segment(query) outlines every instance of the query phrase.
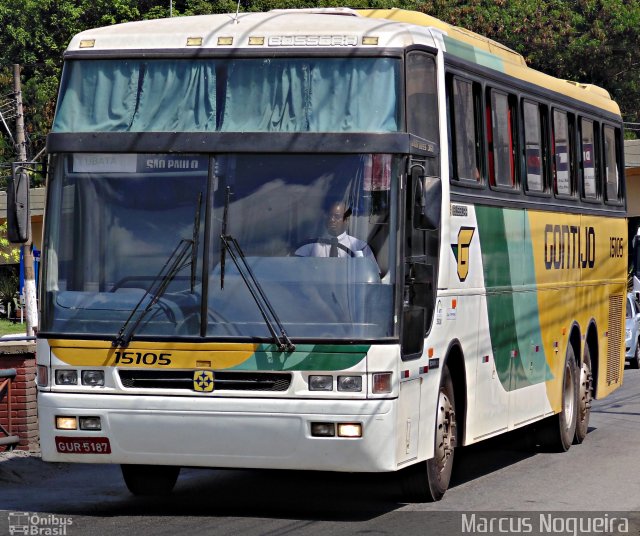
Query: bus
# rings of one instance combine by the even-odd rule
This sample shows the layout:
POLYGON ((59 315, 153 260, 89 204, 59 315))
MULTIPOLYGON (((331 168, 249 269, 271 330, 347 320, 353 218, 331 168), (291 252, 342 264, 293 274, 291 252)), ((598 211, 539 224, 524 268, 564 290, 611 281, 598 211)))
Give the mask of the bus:
POLYGON ((126 485, 133 494, 169 493, 182 467, 251 468, 353 472, 396 472, 409 501, 440 500, 448 488, 456 449, 526 426, 538 445, 563 452, 586 438, 592 399, 605 397, 622 384, 627 247, 620 110, 603 88, 553 78, 528 67, 522 56, 494 41, 420 13, 400 10, 353 10, 339 8, 213 15, 127 23, 81 32, 66 49, 55 119, 46 143, 49 157, 37 351, 41 453, 44 461, 120 464, 126 485))

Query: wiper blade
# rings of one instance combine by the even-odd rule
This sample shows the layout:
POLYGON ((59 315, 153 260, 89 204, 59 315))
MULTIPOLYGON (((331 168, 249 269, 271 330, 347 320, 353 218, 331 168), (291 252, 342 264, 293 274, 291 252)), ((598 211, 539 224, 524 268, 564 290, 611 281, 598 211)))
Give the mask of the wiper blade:
POLYGON ((166 290, 168 286, 178 272, 187 265, 188 253, 193 249, 193 241, 188 239, 182 239, 175 248, 142 297, 133 309, 129 316, 120 329, 115 339, 112 343, 112 347, 126 347, 129 343, 135 331, 140 323, 146 315, 160 299, 166 290), (140 308, 149 295, 150 299, 148 303, 138 316, 135 322, 131 323, 133 318, 140 308))
POLYGON ((202 199, 202 192, 199 192, 197 205, 194 217, 194 223, 192 236, 191 259, 190 289, 192 294, 195 292, 195 288, 197 265, 197 259, 199 242, 200 228, 200 219, 202 199))
POLYGON ((148 313, 158 302, 175 276, 188 264, 187 256, 190 251, 190 262, 191 266, 190 287, 191 294, 195 292, 195 287, 197 264, 197 258, 200 229, 200 219, 202 199, 202 192, 199 192, 197 200, 197 204, 195 212, 192 239, 181 239, 142 297, 133 309, 129 316, 120 329, 115 339, 112 343, 112 347, 126 347, 140 323, 148 313), (152 297, 134 322, 129 324, 148 296, 152 297))
POLYGON ((220 235, 222 246, 229 254, 236 267, 255 302, 279 351, 290 352, 295 351, 295 346, 288 336, 285 329, 250 267, 246 260, 245 256, 236 239, 229 235, 220 235), (273 320, 280 332, 280 336, 276 333, 273 320))

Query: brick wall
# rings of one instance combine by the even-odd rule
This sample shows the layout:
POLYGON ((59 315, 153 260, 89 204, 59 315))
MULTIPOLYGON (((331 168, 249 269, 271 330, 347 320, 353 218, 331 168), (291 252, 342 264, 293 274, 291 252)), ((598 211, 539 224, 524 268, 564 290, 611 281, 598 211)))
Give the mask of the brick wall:
MULTIPOLYGON (((35 379, 36 375, 35 342, 10 342, 4 343, 0 342, 0 369, 15 369, 17 373, 11 384, 11 401, 12 409, 11 413, 12 435, 17 435, 20 439, 17 449, 31 451, 39 451, 39 444, 36 399, 36 392, 35 379)), ((7 397, 0 403, 0 423, 8 430, 9 419, 7 397)), ((6 447, 0 447, 1 451, 6 447)))

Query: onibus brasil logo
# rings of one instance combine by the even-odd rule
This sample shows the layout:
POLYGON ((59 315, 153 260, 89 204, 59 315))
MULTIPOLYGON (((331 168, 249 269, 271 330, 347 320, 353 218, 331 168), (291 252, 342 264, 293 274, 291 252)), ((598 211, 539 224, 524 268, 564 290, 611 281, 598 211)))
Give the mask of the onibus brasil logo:
POLYGON ((71 516, 62 516, 51 514, 43 514, 23 512, 12 512, 8 514, 8 526, 10 536, 19 535, 42 536, 64 536, 69 534, 68 529, 73 523, 71 516))

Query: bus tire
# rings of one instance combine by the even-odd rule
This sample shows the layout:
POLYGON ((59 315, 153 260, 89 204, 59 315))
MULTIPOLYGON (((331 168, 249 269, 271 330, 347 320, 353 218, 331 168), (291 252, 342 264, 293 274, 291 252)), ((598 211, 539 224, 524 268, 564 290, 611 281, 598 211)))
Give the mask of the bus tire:
POLYGON ((573 347, 569 344, 565 358, 561 398, 561 411, 543 421, 539 429, 539 440, 542 447, 557 452, 564 452, 569 449, 573 441, 576 429, 578 409, 578 372, 573 347))
POLYGON ((583 360, 580 371, 579 378, 578 406, 576 427, 574 443, 579 444, 583 442, 586 437, 588 430, 588 425, 590 416, 591 404, 593 397, 593 384, 592 369, 589 346, 585 345, 583 360))
POLYGON ((140 496, 165 495, 170 493, 175 486, 181 467, 156 465, 144 465, 122 464, 121 468, 124 480, 127 487, 132 494, 140 496))
POLYGON ((401 482, 404 495, 410 502, 426 502, 439 501, 444 495, 449 486, 453 465, 455 447, 457 443, 457 432, 453 383, 448 367, 444 365, 439 392, 435 431, 435 442, 434 457, 406 468, 401 473, 401 482))

